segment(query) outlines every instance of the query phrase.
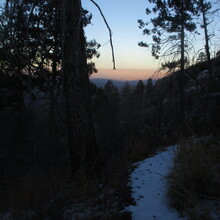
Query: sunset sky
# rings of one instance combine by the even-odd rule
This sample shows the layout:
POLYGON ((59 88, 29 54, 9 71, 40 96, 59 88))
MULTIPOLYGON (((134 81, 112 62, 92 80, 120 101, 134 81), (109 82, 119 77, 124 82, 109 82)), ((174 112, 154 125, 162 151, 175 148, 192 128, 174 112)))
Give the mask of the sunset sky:
MULTIPOLYGON (((102 45, 99 50, 101 54, 100 58, 98 60, 94 59, 99 72, 98 74, 94 74, 93 77, 98 78, 106 78, 131 80, 136 79, 145 79, 151 76, 159 66, 159 62, 152 57, 150 49, 142 48, 137 45, 139 41, 147 41, 151 40, 151 37, 146 38, 138 27, 137 19, 142 19, 146 21, 151 19, 145 13, 145 9, 150 6, 149 0, 95 0, 101 8, 113 32, 113 42, 115 51, 116 65, 117 70, 112 72, 112 61, 110 43, 106 44, 109 40, 108 31, 98 10, 91 2, 90 0, 82 0, 83 7, 89 10, 93 14, 92 25, 89 25, 86 29, 86 35, 88 39, 95 39, 102 45)), ((212 51, 216 51, 220 49, 219 40, 219 16, 216 18, 209 27, 209 32, 212 42, 211 40, 212 51)), ((198 55, 198 50, 204 47, 204 34, 195 36, 194 41, 190 41, 195 46, 195 51, 191 51, 192 55, 194 53, 198 55)), ((203 29, 198 30, 203 34, 203 29)), ((198 27, 200 26, 198 22, 200 21, 197 20, 198 27)))
POLYGON ((105 78, 130 80, 139 79, 144 79, 149 78, 158 67, 158 61, 151 57, 150 49, 139 48, 138 41, 145 40, 145 38, 142 34, 142 32, 138 27, 137 19, 146 18, 145 12, 148 2, 147 0, 96 0, 102 10, 113 33, 113 41, 115 53, 116 66, 117 70, 112 72, 112 61, 110 43, 106 44, 109 40, 109 33, 98 10, 90 0, 82 0, 83 7, 89 10, 93 14, 92 25, 89 25, 86 29, 86 35, 88 39, 96 39, 96 41, 102 45, 99 51, 101 55, 100 58, 94 60, 99 71, 99 73, 92 76, 96 78, 105 78))
MULTIPOLYGON (((96 6, 89 0, 82 0, 82 6, 93 14, 92 25, 87 26, 85 30, 86 36, 88 40, 96 39, 96 40, 101 46, 99 50, 101 55, 100 58, 92 60, 94 61, 99 72, 93 75, 94 78, 105 78, 125 80, 146 79, 152 76, 152 75, 159 66, 159 62, 152 57, 150 49, 142 48, 138 46, 138 42, 143 40, 149 42, 151 37, 146 38, 138 27, 137 19, 142 19, 146 21, 151 19, 145 14, 146 7, 149 7, 149 0, 94 0, 100 6, 113 33, 113 41, 115 53, 116 71, 112 71, 113 64, 112 66, 111 48, 109 42, 109 32, 96 6)), ((219 16, 217 22, 212 23, 213 29, 210 28, 210 32, 212 41, 212 46, 216 52, 219 48, 219 39, 214 34, 214 30, 219 32, 219 16)), ((196 39, 193 45, 200 44, 199 49, 203 47, 204 43, 203 35, 201 35, 200 40, 196 39)), ((6 1, 4 0, 0 0, 0 4, 6 1)))

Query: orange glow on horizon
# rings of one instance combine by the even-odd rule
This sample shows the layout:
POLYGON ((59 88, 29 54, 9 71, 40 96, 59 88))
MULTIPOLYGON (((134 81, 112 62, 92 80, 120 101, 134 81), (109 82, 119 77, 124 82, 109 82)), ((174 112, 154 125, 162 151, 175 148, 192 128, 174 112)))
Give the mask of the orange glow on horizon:
POLYGON ((100 78, 116 80, 130 81, 133 80, 145 80, 153 77, 154 79, 159 78, 161 77, 162 73, 160 75, 156 74, 153 76, 156 70, 154 69, 118 69, 114 70, 110 69, 98 69, 98 73, 96 73, 92 74, 91 78, 100 78))

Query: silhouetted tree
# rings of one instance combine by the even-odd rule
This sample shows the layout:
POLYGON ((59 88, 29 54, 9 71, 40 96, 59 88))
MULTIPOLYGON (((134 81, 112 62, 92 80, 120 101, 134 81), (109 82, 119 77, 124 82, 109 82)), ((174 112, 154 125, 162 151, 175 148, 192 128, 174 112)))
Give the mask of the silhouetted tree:
POLYGON ((71 167, 72 175, 81 168, 86 174, 90 176, 97 170, 98 165, 98 152, 96 144, 90 101, 89 86, 89 80, 86 56, 86 43, 83 30, 82 15, 82 8, 80 0, 62 0, 63 14, 63 18, 62 27, 63 25, 62 63, 64 82, 64 86, 63 84, 65 98, 67 119, 69 148, 70 150, 71 167))
POLYGON ((146 89, 145 92, 147 96, 151 96, 152 93, 154 88, 153 81, 150 77, 147 81, 146 85, 146 89))
POLYGON ((135 105, 136 105, 135 107, 140 110, 143 108, 144 95, 145 91, 145 86, 142 80, 139 80, 135 88, 134 93, 135 105))
POLYGON ((123 109, 122 111, 123 113, 122 112, 123 116, 125 111, 130 111, 128 110, 132 108, 130 108, 132 95, 132 89, 128 81, 127 81, 122 88, 121 93, 121 101, 122 109, 123 109))
POLYGON ((153 96, 152 98, 154 89, 153 81, 150 77, 147 81, 145 91, 145 106, 148 106, 151 102, 153 100, 153 96))
POLYGON ((202 14, 202 23, 201 27, 204 29, 205 41, 205 46, 206 56, 208 64, 209 78, 209 88, 211 91, 212 83, 213 83, 212 80, 213 76, 212 75, 212 67, 211 63, 210 48, 210 37, 208 33, 208 26, 209 24, 208 19, 208 15, 212 7, 211 2, 204 0, 198 0, 197 5, 198 3, 198 9, 202 14))
MULTIPOLYGON (((106 126, 107 126, 109 130, 115 131, 119 126, 119 96, 118 89, 116 88, 111 80, 108 80, 106 84, 105 83, 104 92, 105 102, 107 121, 106 119, 107 123, 106 126)), ((111 131, 110 133, 112 133, 111 131)))
POLYGON ((151 45, 152 47, 152 55, 157 59, 160 57, 166 58, 165 61, 167 63, 177 60, 180 65, 180 75, 179 79, 180 95, 180 112, 182 120, 183 122, 184 118, 184 94, 183 90, 184 84, 184 78, 185 60, 186 62, 185 53, 186 45, 189 45, 186 38, 186 31, 191 32, 195 31, 196 27, 195 23, 193 21, 193 17, 196 13, 196 9, 193 1, 187 0, 176 1, 178 0, 165 1, 157 0, 151 0, 149 1, 155 5, 152 9, 146 9, 146 14, 148 15, 154 13, 156 17, 145 23, 141 20, 138 20, 140 29, 143 29, 143 33, 146 35, 151 35, 152 33, 153 44, 141 42, 138 44, 141 46, 147 47, 151 45), (153 28, 148 28, 149 24, 153 24, 153 28), (166 60, 169 56, 170 60, 166 60))
POLYGON ((134 98, 133 89, 130 85, 128 81, 127 81, 122 88, 121 93, 121 126, 123 130, 124 135, 127 136, 131 133, 133 125, 133 120, 135 113, 134 98))

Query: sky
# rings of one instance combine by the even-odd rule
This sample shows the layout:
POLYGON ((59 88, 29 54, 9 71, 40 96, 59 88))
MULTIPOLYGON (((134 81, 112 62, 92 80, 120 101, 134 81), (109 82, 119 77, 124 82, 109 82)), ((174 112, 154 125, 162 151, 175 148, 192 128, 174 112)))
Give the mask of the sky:
MULTIPOLYGON (((138 46, 138 41, 147 41, 151 39, 151 37, 146 38, 138 27, 137 19, 142 19, 146 21, 150 19, 145 13, 145 9, 149 6, 149 0, 94 0, 100 7, 113 33, 113 41, 116 65, 116 70, 113 71, 112 56, 109 40, 109 32, 96 6, 89 0, 81 0, 83 7, 91 12, 93 16, 92 20, 92 24, 87 26, 85 30, 85 33, 88 40, 94 39, 102 46, 98 49, 101 55, 98 59, 93 59, 99 72, 91 76, 94 78, 105 78, 119 80, 133 80, 146 79, 152 76, 155 71, 159 68, 159 61, 154 59, 151 55, 151 48, 142 48, 138 46)), ((212 27, 219 29, 219 21, 212 27)), ((211 30, 211 36, 214 40, 214 31, 211 30)), ((0 4, 6 1, 4 0, 0 0, 0 4)), ((217 43, 219 48, 219 37, 217 43)), ((196 40, 193 44, 199 43, 196 40)))
MULTIPOLYGON (((151 56, 151 48, 143 48, 138 46, 138 41, 147 41, 151 40, 151 36, 147 37, 142 35, 142 31, 138 27, 137 19, 142 19, 146 21, 151 19, 145 13, 146 8, 151 6, 148 0, 95 0, 102 10, 106 18, 113 33, 113 43, 115 52, 116 66, 117 70, 112 72, 112 61, 110 43, 106 44, 109 40, 109 33, 98 10, 90 0, 82 0, 83 7, 89 10, 93 15, 92 24, 85 28, 85 32, 88 40, 95 39, 102 45, 99 51, 101 55, 100 58, 94 60, 99 71, 99 74, 93 74, 93 78, 109 78, 125 80, 144 79, 151 77, 155 71, 159 68, 160 63, 151 56)), ((209 29, 212 50, 214 51, 220 50, 219 39, 216 34, 219 36, 219 17, 215 16, 209 29)), ((190 52, 192 54, 198 55, 198 50, 204 47, 204 38, 202 33, 200 36, 198 34, 194 39, 192 35, 191 42, 195 49, 190 52)), ((198 30, 203 33, 203 28, 198 30)), ((198 27, 200 27, 199 22, 197 19, 198 27)))
POLYGON ((147 0, 96 0, 96 2, 100 7, 113 33, 113 41, 116 65, 116 71, 112 71, 112 65, 111 48, 109 42, 109 32, 96 6, 89 0, 82 0, 83 7, 90 11, 93 16, 92 21, 92 25, 90 25, 84 30, 89 41, 91 39, 96 39, 96 41, 102 45, 99 51, 101 55, 98 59, 93 59, 100 73, 95 74, 91 77, 98 78, 111 78, 121 80, 129 80, 146 79, 150 77, 158 67, 158 61, 152 57, 150 49, 142 48, 138 46, 138 42, 145 39, 141 31, 138 27, 137 19, 146 18, 145 12, 148 2, 147 0))

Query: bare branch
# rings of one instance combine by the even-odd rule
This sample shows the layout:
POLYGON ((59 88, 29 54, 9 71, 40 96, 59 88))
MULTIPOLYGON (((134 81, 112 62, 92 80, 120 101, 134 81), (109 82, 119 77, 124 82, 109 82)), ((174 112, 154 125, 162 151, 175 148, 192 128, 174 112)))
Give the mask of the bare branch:
POLYGON ((107 27, 109 31, 110 42, 112 53, 113 71, 114 70, 116 70, 115 64, 114 51, 112 39, 112 31, 108 24, 106 19, 101 9, 97 3, 93 0, 90 0, 98 9, 107 27))

